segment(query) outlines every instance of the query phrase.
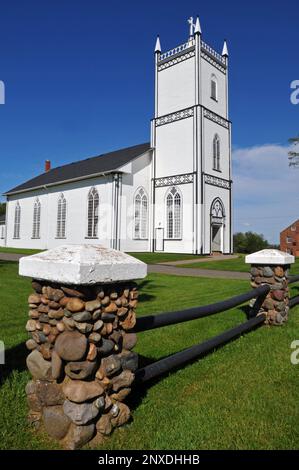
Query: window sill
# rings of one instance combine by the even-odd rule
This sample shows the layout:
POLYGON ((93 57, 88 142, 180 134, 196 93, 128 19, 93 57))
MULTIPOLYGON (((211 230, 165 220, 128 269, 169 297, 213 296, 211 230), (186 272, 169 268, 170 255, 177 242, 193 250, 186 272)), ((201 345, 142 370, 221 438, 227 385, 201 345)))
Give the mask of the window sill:
POLYGON ((93 236, 90 237, 86 236, 85 239, 99 239, 99 237, 91 237, 93 236))
POLYGON ((55 237, 55 239, 66 239, 68 237, 55 237))
POLYGON ((213 171, 215 171, 219 173, 222 173, 222 170, 214 168, 213 167, 213 171))
POLYGON ((35 240, 39 240, 41 238, 39 237, 31 237, 31 239, 35 240))
POLYGON ((218 103, 218 99, 213 97, 214 96, 209 97, 214 101, 218 103))
MULTIPOLYGON (((20 237, 13 237, 13 240, 20 240, 20 237)), ((3 237, 2 239, 4 239, 3 237)))
POLYGON ((136 241, 148 241, 148 238, 141 238, 133 237, 132 239, 136 241))

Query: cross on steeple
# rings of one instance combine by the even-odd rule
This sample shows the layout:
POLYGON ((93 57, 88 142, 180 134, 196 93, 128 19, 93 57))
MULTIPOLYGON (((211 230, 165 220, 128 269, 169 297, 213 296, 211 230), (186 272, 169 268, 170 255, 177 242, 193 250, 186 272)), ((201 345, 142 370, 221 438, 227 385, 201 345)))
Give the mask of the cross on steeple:
POLYGON ((195 24, 193 22, 193 17, 191 16, 188 20, 188 22, 190 26, 190 37, 193 36, 195 28, 195 24))

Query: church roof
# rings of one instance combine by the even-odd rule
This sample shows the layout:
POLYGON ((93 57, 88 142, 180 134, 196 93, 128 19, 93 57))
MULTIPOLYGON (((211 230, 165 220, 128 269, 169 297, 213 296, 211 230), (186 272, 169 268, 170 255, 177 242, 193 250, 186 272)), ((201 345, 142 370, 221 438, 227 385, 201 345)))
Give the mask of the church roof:
POLYGON ((42 187, 46 185, 53 185, 71 180, 92 176, 103 173, 107 173, 118 170, 119 168, 133 160, 147 151, 151 148, 150 143, 145 143, 103 154, 54 168, 31 179, 22 184, 15 187, 3 194, 7 195, 42 187))

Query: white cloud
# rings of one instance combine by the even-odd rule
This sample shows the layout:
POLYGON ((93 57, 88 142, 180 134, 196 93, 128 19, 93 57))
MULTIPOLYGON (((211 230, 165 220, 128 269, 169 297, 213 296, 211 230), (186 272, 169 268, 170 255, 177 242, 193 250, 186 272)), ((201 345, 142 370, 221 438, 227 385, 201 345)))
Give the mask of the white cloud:
POLYGON ((288 153, 289 147, 276 144, 268 144, 247 148, 237 148, 233 152, 234 231, 244 231, 244 227, 250 226, 250 230, 263 233, 270 242, 278 243, 280 231, 299 217, 299 170, 288 166, 288 153))

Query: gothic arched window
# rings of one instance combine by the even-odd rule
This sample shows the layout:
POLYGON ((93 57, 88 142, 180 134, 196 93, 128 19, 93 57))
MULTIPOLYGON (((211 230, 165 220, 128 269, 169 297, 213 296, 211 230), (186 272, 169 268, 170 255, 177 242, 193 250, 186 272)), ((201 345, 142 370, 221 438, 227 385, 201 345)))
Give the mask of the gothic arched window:
POLYGON ((20 224, 21 214, 21 210, 19 202, 17 202, 15 207, 14 220, 14 234, 13 238, 15 239, 19 239, 20 237, 20 224))
POLYGON ((94 187, 92 188, 91 188, 88 194, 88 207, 87 236, 92 238, 96 238, 98 233, 98 219, 99 201, 99 197, 98 192, 94 187))
POLYGON ((211 214, 212 218, 219 219, 224 219, 225 215, 223 202, 222 202, 220 198, 216 198, 212 203, 211 208, 211 214))
POLYGON ((57 210, 57 226, 56 237, 59 238, 65 238, 66 234, 66 200, 63 194, 63 192, 58 199, 57 210))
POLYGON ((179 192, 174 186, 169 191, 166 198, 166 231, 168 239, 180 239, 182 236, 182 197, 179 192))
POLYGON ((34 203, 33 214, 33 225, 32 238, 40 238, 40 229, 41 209, 41 204, 38 198, 36 198, 34 203))
POLYGON ((220 171, 220 140, 218 135, 217 134, 214 136, 213 143, 213 169, 216 170, 220 171))
POLYGON ((211 77, 211 98, 215 100, 216 101, 218 101, 218 84, 216 76, 213 74, 211 77))
POLYGON ((146 239, 148 236, 148 199, 145 191, 142 187, 137 190, 134 200, 134 238, 139 239, 146 239))

